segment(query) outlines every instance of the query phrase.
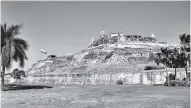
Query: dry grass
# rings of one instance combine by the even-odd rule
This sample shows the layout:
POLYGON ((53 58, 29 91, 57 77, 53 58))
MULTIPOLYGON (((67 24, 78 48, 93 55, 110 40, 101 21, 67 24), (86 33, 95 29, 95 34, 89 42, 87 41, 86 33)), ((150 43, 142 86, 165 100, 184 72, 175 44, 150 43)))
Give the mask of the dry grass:
POLYGON ((41 89, 35 90, 36 89, 31 90, 9 91, 3 92, 2 97, 2 108, 189 108, 190 106, 189 104, 190 100, 189 96, 190 96, 189 92, 190 88, 186 87, 166 87, 162 86, 142 85, 85 85, 84 87, 73 85, 63 86, 59 85, 61 86, 56 86, 52 88, 41 89))

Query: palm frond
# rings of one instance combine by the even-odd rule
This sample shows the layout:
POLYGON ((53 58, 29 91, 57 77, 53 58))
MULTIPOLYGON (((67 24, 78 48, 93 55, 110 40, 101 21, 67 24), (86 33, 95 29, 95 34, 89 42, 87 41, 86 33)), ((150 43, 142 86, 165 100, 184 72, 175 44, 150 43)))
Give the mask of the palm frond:
POLYGON ((180 41, 181 39, 181 44, 184 43, 186 37, 186 33, 179 35, 180 41))
POLYGON ((24 60, 28 60, 28 59, 24 50, 23 47, 22 47, 19 45, 15 45, 15 54, 13 55, 13 59, 17 62, 18 61, 19 62, 19 66, 22 67, 24 67, 24 62, 25 64, 24 60))
POLYGON ((20 29, 22 28, 22 24, 18 25, 11 25, 7 30, 7 36, 9 37, 13 37, 20 34, 20 29))
POLYGON ((21 47, 25 50, 28 50, 29 45, 28 42, 21 38, 13 38, 13 41, 15 45, 19 45, 21 47))
POLYGON ((186 37, 185 42, 190 44, 190 34, 187 34, 186 37))

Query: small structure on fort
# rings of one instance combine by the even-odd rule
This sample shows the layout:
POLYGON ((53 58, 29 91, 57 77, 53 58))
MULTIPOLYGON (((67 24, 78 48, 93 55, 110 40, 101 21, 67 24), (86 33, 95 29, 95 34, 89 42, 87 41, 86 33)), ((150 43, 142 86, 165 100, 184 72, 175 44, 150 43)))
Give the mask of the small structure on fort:
POLYGON ((125 42, 126 40, 122 31, 120 33, 120 40, 121 42, 125 42))
POLYGON ((154 32, 153 34, 152 32, 150 37, 155 38, 154 32))

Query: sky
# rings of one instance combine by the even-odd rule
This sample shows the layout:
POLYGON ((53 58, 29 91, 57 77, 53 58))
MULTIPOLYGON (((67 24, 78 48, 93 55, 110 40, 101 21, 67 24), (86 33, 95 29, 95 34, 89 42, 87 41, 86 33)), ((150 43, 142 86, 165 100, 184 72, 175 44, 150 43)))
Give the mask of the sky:
MULTIPOLYGON (((60 56, 67 54, 74 54, 87 47, 92 37, 99 37, 101 32, 101 31, 110 32, 116 32, 123 31, 124 34, 129 35, 133 35, 150 36, 151 33, 154 33, 158 41, 162 41, 167 42, 170 44, 180 44, 179 35, 183 33, 190 33, 190 1, 123 1, 120 2, 116 1, 107 1, 103 2, 99 1, 55 1, 1 1, 1 23, 7 22, 9 25, 14 24, 23 24, 21 31, 20 37, 27 40, 30 45, 29 49, 27 53, 29 60, 26 61, 25 70, 28 69, 35 63, 39 60, 45 59, 47 55, 40 53, 41 48, 45 50, 50 54, 54 54, 60 56)), ((19 67, 14 62, 12 68, 19 67)))

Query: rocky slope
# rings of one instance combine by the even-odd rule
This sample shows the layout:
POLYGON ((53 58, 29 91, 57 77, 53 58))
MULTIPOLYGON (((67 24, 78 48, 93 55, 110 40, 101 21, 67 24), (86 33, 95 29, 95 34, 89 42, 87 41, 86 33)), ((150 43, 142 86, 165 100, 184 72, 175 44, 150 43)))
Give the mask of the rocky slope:
POLYGON ((29 74, 50 74, 55 73, 53 74, 72 73, 100 73, 131 72, 136 72, 144 70, 144 66, 151 62, 153 62, 153 60, 155 53, 159 51, 161 47, 171 47, 165 44, 164 44, 148 42, 147 43, 139 42, 117 42, 113 44, 107 43, 109 44, 104 44, 97 46, 87 48, 78 53, 72 55, 68 55, 54 58, 50 58, 46 60, 42 60, 36 63, 32 66, 33 67, 26 72, 29 74))

